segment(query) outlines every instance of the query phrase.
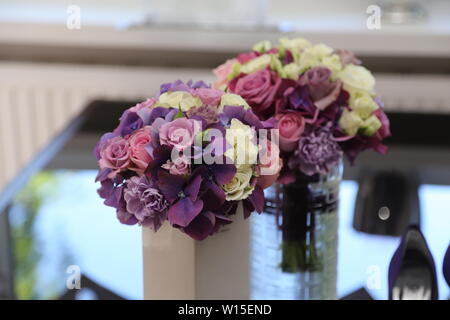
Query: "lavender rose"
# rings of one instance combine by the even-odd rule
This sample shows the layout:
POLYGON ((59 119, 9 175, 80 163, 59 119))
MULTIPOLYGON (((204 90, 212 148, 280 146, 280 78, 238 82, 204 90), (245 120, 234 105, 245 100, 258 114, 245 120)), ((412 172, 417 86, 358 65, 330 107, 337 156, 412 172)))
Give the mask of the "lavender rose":
POLYGON ((221 98, 224 93, 223 91, 214 89, 206 88, 197 88, 199 89, 194 89, 193 94, 195 96, 200 98, 204 104, 209 105, 218 105, 220 102, 221 98))
POLYGON ((111 139, 106 142, 102 147, 100 151, 100 156, 99 165, 101 169, 111 169, 111 173, 107 176, 113 180, 119 172, 124 171, 129 167, 130 163, 130 151, 128 141, 119 136, 111 139))
POLYGON ((309 70, 301 77, 300 81, 301 85, 305 85, 308 87, 311 98, 318 109, 324 110, 337 99, 340 93, 341 89, 341 82, 339 81, 332 82, 330 78, 332 72, 327 67, 315 67, 309 70))
POLYGON ((133 107, 129 109, 130 112, 134 112, 137 113, 141 110, 145 108, 150 108, 154 105, 153 104, 158 100, 154 98, 148 98, 148 99, 142 102, 137 104, 133 107))
POLYGON ((161 227, 167 216, 168 203, 158 189, 152 187, 147 177, 145 176, 139 177, 135 176, 130 179, 124 192, 124 196, 126 203, 126 208, 127 212, 135 216, 139 223, 144 226, 147 226, 156 231, 161 227))
POLYGON ((351 64, 360 65, 361 63, 362 62, 358 59, 356 57, 352 51, 348 50, 337 50, 336 52, 338 55, 343 65, 351 64))
POLYGON ((331 168, 337 164, 342 156, 342 150, 334 139, 329 129, 325 128, 317 128, 312 130, 306 135, 302 137, 299 141, 297 150, 294 153, 289 160, 288 165, 291 169, 298 169, 308 175, 312 175, 317 173, 322 174, 326 174, 331 168))
POLYGON ((281 83, 281 79, 275 72, 265 69, 249 74, 245 74, 232 80, 229 84, 229 88, 231 92, 242 96, 253 109, 254 112, 263 119, 267 119, 273 112, 276 96, 281 83))
POLYGON ((195 136, 200 130, 200 124, 196 120, 184 118, 179 118, 171 122, 166 123, 162 125, 159 132, 160 140, 161 145, 167 145, 173 147, 177 150, 183 151, 192 145, 194 141, 195 136))

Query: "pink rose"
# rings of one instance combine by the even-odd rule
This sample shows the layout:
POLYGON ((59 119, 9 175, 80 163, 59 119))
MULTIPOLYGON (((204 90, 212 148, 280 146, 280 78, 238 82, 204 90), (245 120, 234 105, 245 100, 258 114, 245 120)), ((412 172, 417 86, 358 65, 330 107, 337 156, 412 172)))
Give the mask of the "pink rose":
POLYGON ((183 175, 189 173, 189 159, 183 156, 179 157, 177 157, 174 161, 168 160, 167 163, 163 164, 161 167, 170 171, 168 172, 173 175, 183 175))
POLYGON ((227 76, 231 73, 233 65, 237 62, 238 62, 237 59, 229 59, 223 64, 213 70, 213 72, 216 76, 218 81, 214 84, 214 88, 219 89, 228 82, 227 76))
POLYGON ((193 92, 194 96, 199 97, 205 105, 210 105, 215 106, 219 104, 222 96, 224 93, 223 91, 214 89, 206 88, 199 88, 194 90, 193 92))
POLYGON ((275 72, 264 69, 251 74, 242 74, 241 76, 234 79, 229 83, 229 88, 232 93, 235 93, 243 97, 252 108, 255 113, 261 118, 266 119, 273 115, 275 106, 275 100, 278 89, 281 83, 281 79, 275 72))
POLYGON ((300 138, 304 131, 305 125, 304 119, 300 113, 296 111, 290 111, 283 113, 275 115, 278 122, 280 149, 284 152, 289 152, 293 151, 296 147, 300 138))
POLYGON ((333 83, 330 78, 331 74, 331 70, 325 67, 318 66, 313 68, 309 70, 301 77, 300 82, 301 85, 305 85, 308 87, 311 98, 318 109, 323 111, 337 99, 341 91, 341 81, 338 80, 333 83))
POLYGON ((252 51, 252 52, 243 53, 239 54, 236 60, 241 64, 244 64, 256 58, 261 55, 259 52, 252 51))
POLYGON ((111 139, 106 142, 102 147, 100 154, 101 159, 99 161, 99 165, 102 170, 108 168, 113 171, 107 176, 112 179, 120 172, 125 170, 130 164, 130 150, 129 146, 128 141, 119 136, 111 139))
POLYGON ((132 134, 128 139, 129 144, 130 148, 130 159, 131 161, 129 169, 135 171, 140 174, 143 174, 148 165, 152 160, 152 158, 149 154, 145 148, 152 140, 151 137, 151 126, 147 126, 132 134))
POLYGON ((150 108, 156 101, 156 99, 154 98, 150 98, 142 102, 135 105, 134 107, 130 108, 131 113, 132 112, 136 112, 136 113, 142 109, 147 108, 145 107, 150 108))
POLYGON ((257 170, 260 176, 259 176, 257 181, 257 185, 264 189, 272 185, 278 178, 283 165, 283 161, 280 157, 280 151, 277 145, 273 141, 266 140, 266 148, 263 148, 263 152, 259 154, 260 156, 259 160, 261 164, 258 166, 257 170))
POLYGON ((163 124, 160 129, 159 133, 160 139, 160 143, 163 145, 167 145, 173 147, 178 150, 182 151, 189 147, 193 144, 195 136, 200 130, 200 124, 196 120, 192 119, 183 118, 179 118, 173 121, 163 124))

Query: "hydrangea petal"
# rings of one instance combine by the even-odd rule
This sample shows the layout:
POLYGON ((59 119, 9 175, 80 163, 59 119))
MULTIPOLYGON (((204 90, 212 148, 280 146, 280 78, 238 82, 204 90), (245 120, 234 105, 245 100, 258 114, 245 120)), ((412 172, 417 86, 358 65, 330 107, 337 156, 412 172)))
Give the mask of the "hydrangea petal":
POLYGON ((201 200, 193 201, 188 197, 185 197, 172 205, 168 211, 168 220, 174 225, 182 227, 187 227, 203 209, 203 203, 201 200))

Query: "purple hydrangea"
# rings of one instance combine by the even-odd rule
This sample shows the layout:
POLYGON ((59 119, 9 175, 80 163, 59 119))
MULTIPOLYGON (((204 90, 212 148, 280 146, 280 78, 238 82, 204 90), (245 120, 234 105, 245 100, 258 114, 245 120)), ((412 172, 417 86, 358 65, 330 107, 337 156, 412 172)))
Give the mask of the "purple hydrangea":
POLYGON ((198 81, 194 83, 192 81, 188 81, 187 84, 180 80, 176 80, 176 81, 169 83, 162 84, 160 87, 160 94, 162 94, 169 91, 184 91, 188 92, 192 89, 203 88, 211 88, 206 83, 202 81, 198 81))
POLYGON ((316 128, 311 130, 299 140, 298 147, 290 158, 288 164, 291 169, 298 169, 307 175, 320 174, 325 174, 329 172, 329 170, 339 162, 342 156, 342 151, 338 144, 334 139, 331 132, 328 128, 316 128))
POLYGON ((167 215, 168 202, 159 190, 153 187, 146 176, 139 177, 135 176, 130 179, 124 192, 124 196, 126 203, 126 208, 127 212, 134 215, 141 225, 147 226, 156 231, 158 230, 166 219, 167 215))
POLYGON ((138 130, 143 127, 144 124, 142 118, 135 112, 133 112, 129 110, 125 111, 120 119, 120 123, 118 127, 115 129, 114 134, 124 137, 138 130))

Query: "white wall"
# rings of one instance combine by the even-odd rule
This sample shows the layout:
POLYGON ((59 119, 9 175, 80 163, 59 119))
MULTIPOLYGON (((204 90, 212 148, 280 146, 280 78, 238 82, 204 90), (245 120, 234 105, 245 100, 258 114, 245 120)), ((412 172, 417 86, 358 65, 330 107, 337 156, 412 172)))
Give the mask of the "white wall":
MULTIPOLYGON (((11 0, 0 3, 0 21, 44 22, 65 23, 67 15, 66 9, 70 5, 76 5, 81 8, 83 23, 88 24, 115 24, 140 20, 146 15, 151 16, 157 20, 171 19, 176 15, 177 21, 215 22, 222 21, 247 23, 266 9, 266 23, 277 23, 281 21, 293 23, 302 30, 307 29, 329 30, 346 29, 365 29, 365 23, 367 16, 366 9, 369 5, 390 2, 386 0, 293 0, 162 0, 102 0, 96 1, 86 0, 11 0)), ((433 28, 449 31, 450 2, 446 0, 420 1, 427 10, 429 20, 426 24, 431 24, 433 28)))

